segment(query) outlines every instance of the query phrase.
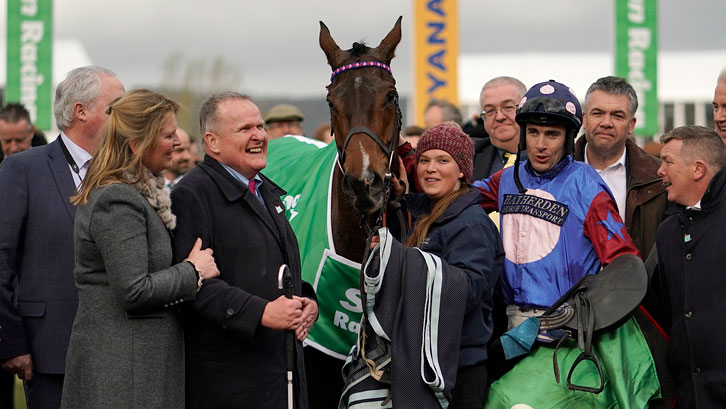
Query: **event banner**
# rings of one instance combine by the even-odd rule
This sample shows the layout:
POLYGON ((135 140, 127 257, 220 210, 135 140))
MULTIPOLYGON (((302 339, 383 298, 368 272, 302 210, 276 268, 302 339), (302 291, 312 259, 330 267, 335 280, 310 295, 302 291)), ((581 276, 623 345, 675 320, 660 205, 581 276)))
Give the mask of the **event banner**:
POLYGON ((634 134, 645 136, 655 135, 658 131, 658 121, 659 103, 657 89, 657 63, 658 49, 657 0, 615 0, 616 11, 615 65, 616 75, 627 79, 638 95, 639 106, 636 115, 637 119, 634 134))
POLYGON ((29 112, 33 122, 38 128, 46 130, 51 129, 52 101, 52 49, 53 37, 52 0, 8 0, 7 7, 7 70, 6 79, 5 102, 21 102, 29 112))
POLYGON ((442 99, 458 105, 458 71, 457 67, 459 50, 458 15, 458 7, 457 0, 414 0, 414 102, 413 106, 415 123, 423 126, 423 113, 426 106, 431 99, 442 99))

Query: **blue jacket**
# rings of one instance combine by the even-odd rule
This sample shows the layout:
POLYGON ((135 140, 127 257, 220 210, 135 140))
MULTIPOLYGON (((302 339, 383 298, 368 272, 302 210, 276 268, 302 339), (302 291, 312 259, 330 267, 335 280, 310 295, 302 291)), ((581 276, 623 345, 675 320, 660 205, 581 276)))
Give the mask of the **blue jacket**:
POLYGON ((500 212, 501 227, 504 246, 507 255, 502 274, 505 303, 526 306, 549 307, 585 275, 597 273, 601 267, 621 255, 638 253, 620 217, 608 187, 593 168, 581 162, 575 162, 568 156, 543 175, 536 175, 527 161, 519 165, 519 176, 527 194, 519 194, 512 175, 514 166, 497 172, 490 178, 473 183, 482 192, 484 209, 488 211, 496 210, 500 212))
MULTIPOLYGON (((459 367, 468 366, 487 360, 486 346, 492 334, 492 293, 502 268, 504 252, 500 236, 495 226, 481 207, 481 194, 473 189, 452 203, 438 220, 432 224, 425 240, 420 249, 438 256, 450 265, 459 268, 466 273, 469 285, 466 307, 462 330, 459 367)), ((408 194, 406 198, 406 205, 414 218, 419 219, 431 212, 432 204, 426 194, 408 194)))

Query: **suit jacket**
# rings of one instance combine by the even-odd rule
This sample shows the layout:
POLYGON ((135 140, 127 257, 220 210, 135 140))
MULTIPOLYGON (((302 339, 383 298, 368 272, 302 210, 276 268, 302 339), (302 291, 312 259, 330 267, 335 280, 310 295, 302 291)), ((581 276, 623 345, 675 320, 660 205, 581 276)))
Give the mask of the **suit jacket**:
POLYGON ((92 408, 184 408, 184 348, 182 322, 177 310, 180 303, 194 299, 197 288, 197 274, 190 263, 181 263, 171 266, 172 252, 170 233, 148 200, 129 184, 117 183, 92 190, 88 203, 79 207, 75 225, 76 265, 74 273, 79 296, 78 310, 73 326, 68 354, 61 408, 75 409, 92 408))
POLYGON ((726 170, 721 170, 714 176, 701 200, 701 211, 686 208, 677 204, 674 214, 668 216, 659 227, 657 233, 658 264, 667 278, 670 290, 669 301, 672 307, 672 325, 669 349, 669 367, 674 377, 678 399, 677 408, 722 408, 726 399, 726 356, 723 352, 723 341, 726 336, 726 329, 723 325, 723 318, 726 313, 726 304, 723 300, 726 257, 723 244, 726 240, 726 232, 722 226, 726 216, 726 170))
MULTIPOLYGON (((175 260, 184 258, 198 236, 202 238, 204 248, 212 247, 221 276, 206 281, 187 312, 185 332, 187 352, 187 408, 286 408, 286 368, 284 332, 263 327, 260 322, 266 304, 284 293, 277 288, 277 273, 281 264, 287 264, 292 269, 295 295, 313 296, 312 286, 302 284, 299 252, 296 238, 286 218, 280 196, 286 193, 263 175, 259 189, 264 205, 243 184, 238 181, 215 160, 207 155, 202 163, 186 175, 174 189, 172 195, 172 208, 177 217, 177 227, 174 232, 175 260)), ((295 395, 298 408, 307 408, 306 384, 301 343, 295 341, 296 350, 295 369, 295 395)))
POLYGON ((58 141, 10 156, 0 164, 0 362, 31 352, 35 372, 51 374, 64 374, 66 352, 77 305, 77 294, 72 275, 74 263, 73 232, 75 208, 68 199, 76 192, 71 171, 58 141), (13 290, 13 282, 17 278, 17 289, 13 290))
MULTIPOLYGON (((493 175, 490 172, 492 165, 495 160, 499 160, 498 150, 491 142, 490 136, 485 138, 472 138, 475 144, 474 169, 472 181, 482 180, 488 178, 493 175)), ((519 152, 521 162, 527 158, 526 151, 519 152)))
POLYGON ((489 177, 492 163, 496 157, 497 149, 491 142, 490 137, 485 138, 472 138, 475 144, 475 148, 473 181, 485 179, 489 177))

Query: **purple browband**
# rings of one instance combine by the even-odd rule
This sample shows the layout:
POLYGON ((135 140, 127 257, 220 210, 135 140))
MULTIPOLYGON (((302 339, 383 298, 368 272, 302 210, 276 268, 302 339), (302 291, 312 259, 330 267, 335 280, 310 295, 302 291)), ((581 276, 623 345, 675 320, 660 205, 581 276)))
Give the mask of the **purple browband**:
POLYGON ((344 65, 334 70, 331 76, 330 81, 332 81, 339 74, 345 71, 358 68, 371 67, 376 67, 384 69, 390 74, 392 75, 392 71, 388 65, 379 62, 371 61, 361 61, 363 62, 358 62, 344 65))

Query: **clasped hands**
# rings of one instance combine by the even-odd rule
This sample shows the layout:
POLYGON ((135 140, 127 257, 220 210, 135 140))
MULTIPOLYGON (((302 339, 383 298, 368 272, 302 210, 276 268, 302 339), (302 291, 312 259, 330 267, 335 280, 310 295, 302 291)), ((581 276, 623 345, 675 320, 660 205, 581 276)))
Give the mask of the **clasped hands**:
POLYGON ((290 300, 284 296, 280 296, 266 305, 262 317, 261 324, 266 327, 278 330, 295 330, 296 337, 299 341, 303 341, 307 336, 310 329, 317 318, 318 314, 318 308, 317 303, 313 300, 309 298, 294 296, 290 300))

